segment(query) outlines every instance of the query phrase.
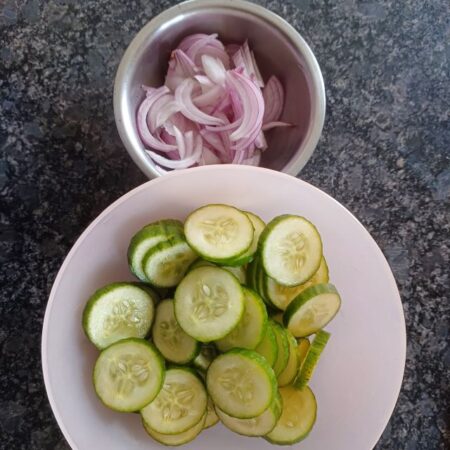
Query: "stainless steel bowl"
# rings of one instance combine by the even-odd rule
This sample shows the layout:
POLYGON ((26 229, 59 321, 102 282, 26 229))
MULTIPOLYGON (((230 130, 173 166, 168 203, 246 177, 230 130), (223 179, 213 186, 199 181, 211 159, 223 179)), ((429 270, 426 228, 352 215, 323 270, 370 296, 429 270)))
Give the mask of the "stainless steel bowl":
POLYGON ((168 9, 153 19, 136 35, 123 56, 116 75, 114 90, 114 108, 116 124, 123 143, 134 161, 150 179, 162 175, 167 172, 158 167, 147 155, 136 128, 136 111, 144 95, 141 84, 156 86, 163 84, 170 53, 186 35, 194 33, 218 33, 221 41, 240 43, 248 39, 264 78, 273 74, 279 77, 285 87, 286 99, 282 120, 295 124, 294 128, 275 129, 267 133, 269 147, 263 155, 261 166, 297 175, 313 153, 322 131, 325 113, 325 91, 321 72, 313 52, 295 29, 277 15, 262 7, 242 0, 191 0, 168 9))

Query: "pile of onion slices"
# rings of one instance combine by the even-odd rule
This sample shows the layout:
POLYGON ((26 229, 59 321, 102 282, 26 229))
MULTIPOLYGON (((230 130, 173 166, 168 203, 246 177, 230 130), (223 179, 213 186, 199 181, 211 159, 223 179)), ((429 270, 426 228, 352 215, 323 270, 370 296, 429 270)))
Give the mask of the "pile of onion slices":
POLYGON ((280 120, 284 104, 284 89, 277 77, 271 76, 265 84, 247 41, 242 45, 231 44, 224 46, 216 34, 194 34, 184 38, 171 55, 164 85, 157 88, 142 86, 145 91, 145 97, 137 110, 137 125, 139 134, 149 156, 158 165, 167 169, 184 169, 192 166, 225 163, 259 165, 262 152, 268 148, 264 132, 272 128, 292 125, 280 120))

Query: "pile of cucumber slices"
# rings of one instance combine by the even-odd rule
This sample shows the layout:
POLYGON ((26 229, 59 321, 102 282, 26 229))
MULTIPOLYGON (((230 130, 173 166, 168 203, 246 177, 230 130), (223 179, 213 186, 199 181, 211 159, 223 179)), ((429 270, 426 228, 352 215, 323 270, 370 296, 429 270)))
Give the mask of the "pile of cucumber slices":
POLYGON ((128 251, 128 260, 131 271, 140 281, 114 283, 97 290, 87 302, 83 315, 83 327, 88 338, 101 351, 94 368, 93 379, 96 394, 106 407, 122 412, 139 412, 145 429, 152 438, 166 445, 180 445, 192 440, 204 429, 220 421, 231 430, 244 436, 260 436, 275 444, 292 444, 305 438, 314 425, 317 409, 315 397, 308 384, 321 353, 330 337, 323 329, 339 310, 341 300, 336 288, 329 282, 328 267, 323 255, 321 238, 315 226, 305 218, 293 215, 277 216, 266 225, 257 215, 227 205, 210 204, 193 211, 184 223, 171 219, 160 220, 144 227, 132 237, 128 251))

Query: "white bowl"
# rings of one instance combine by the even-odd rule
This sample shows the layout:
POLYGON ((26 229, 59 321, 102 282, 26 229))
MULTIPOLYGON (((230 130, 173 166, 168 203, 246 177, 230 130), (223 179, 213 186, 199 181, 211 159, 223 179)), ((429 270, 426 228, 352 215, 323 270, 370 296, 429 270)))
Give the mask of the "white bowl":
MULTIPOLYGON (((71 250, 59 272, 50 295, 44 322, 42 341, 42 364, 48 396, 56 418, 68 442, 74 449, 85 450, 99 449, 118 450, 158 449, 163 448, 147 436, 140 423, 139 415, 114 413, 101 405, 94 392, 91 380, 92 368, 98 352, 88 341, 81 328, 81 316, 86 300, 95 289, 112 281, 132 279, 127 266, 126 250, 132 234, 145 224, 156 219, 171 217, 182 219, 193 209, 207 203, 229 203, 243 209, 253 211, 265 220, 284 213, 302 214, 315 223, 323 237, 325 255, 329 265, 331 280, 340 291, 343 301, 341 311, 327 328, 332 336, 312 380, 312 387, 318 400, 318 415, 316 424, 309 437, 298 446, 305 450, 370 450, 376 444, 392 413, 401 385, 405 363, 406 337, 402 305, 392 273, 382 253, 367 231, 345 208, 317 188, 288 175, 265 169, 242 166, 209 166, 172 173, 144 184, 125 195, 104 211, 85 231, 71 250)), ((199 450, 224 450, 229 448, 255 450, 280 448, 261 439, 247 438, 234 434, 219 425, 202 433, 195 441, 183 448, 199 450)))

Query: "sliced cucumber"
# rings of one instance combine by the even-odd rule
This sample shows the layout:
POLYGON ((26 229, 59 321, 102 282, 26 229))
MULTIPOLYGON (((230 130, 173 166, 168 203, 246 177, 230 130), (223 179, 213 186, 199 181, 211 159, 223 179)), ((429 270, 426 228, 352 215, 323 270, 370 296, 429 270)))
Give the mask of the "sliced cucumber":
POLYGON ((164 378, 164 361, 152 344, 143 339, 131 338, 122 340, 113 344, 101 352, 95 364, 93 376, 94 387, 97 395, 106 406, 114 410, 124 412, 131 412, 139 410, 152 401, 158 394, 162 386, 164 378))
POLYGON ((259 241, 262 264, 267 275, 280 284, 287 286, 295 286, 306 282, 318 270, 322 256, 322 242, 319 234, 315 226, 305 218, 292 215, 283 215, 275 218, 267 225, 260 237, 259 241))
POLYGON ((279 375, 277 378, 279 386, 285 386, 291 383, 295 378, 297 374, 299 366, 299 362, 297 350, 297 342, 290 332, 286 330, 288 338, 289 344, 289 357, 288 362, 285 368, 279 375))
POLYGON ((242 435, 255 437, 258 436, 263 436, 272 431, 281 415, 282 405, 281 395, 278 392, 272 404, 260 415, 249 419, 243 419, 235 418, 218 409, 217 414, 224 425, 231 430, 242 435))
POLYGON ((310 388, 306 387, 302 390, 298 390, 291 386, 280 387, 280 392, 283 404, 281 416, 273 430, 264 437, 273 444, 286 445, 294 444, 304 439, 309 433, 313 427, 316 419, 317 411, 317 403, 314 395, 310 388))
POLYGON ((207 394, 202 382, 193 370, 183 367, 175 367, 166 371, 163 387, 154 400, 140 411, 143 421, 153 430, 159 433, 166 434, 177 434, 186 431, 194 426, 201 421, 207 410, 207 394))
POLYGON ((267 409, 274 399, 277 391, 277 382, 273 371, 263 356, 251 350, 241 349, 234 349, 217 357, 211 364, 207 373, 207 383, 208 391, 215 405, 230 416, 238 418, 252 418, 261 414, 267 409))
POLYGON ((243 287, 244 297, 244 312, 242 318, 234 329, 222 339, 216 341, 216 345, 219 350, 224 352, 236 347, 250 349, 254 349, 262 340, 266 330, 268 318, 266 308, 263 301, 255 292, 247 288, 243 287))
POLYGON ((319 360, 322 352, 324 349, 330 337, 329 333, 323 330, 319 330, 315 336, 307 352, 304 360, 301 366, 298 376, 294 383, 294 387, 301 389, 307 385, 311 378, 319 360))
POLYGON ((258 345, 255 350, 257 352, 263 356, 267 361, 269 365, 273 367, 277 359, 278 353, 278 349, 276 337, 272 327, 271 321, 268 321, 266 331, 262 340, 258 345))
POLYGON ((207 412, 206 419, 204 425, 204 429, 209 428, 217 424, 219 420, 219 418, 216 412, 213 401, 209 396, 208 399, 207 408, 207 412))
POLYGON ((212 204, 200 208, 191 213, 186 220, 184 228, 186 238, 192 248, 196 250, 204 259, 226 264, 230 261, 234 260, 244 254, 250 247, 253 241, 254 231, 251 221, 246 214, 231 206, 218 204, 212 204))
POLYGON ((244 284, 246 280, 246 271, 244 267, 242 266, 237 267, 231 266, 222 266, 222 268, 226 270, 235 276, 241 284, 244 284))
POLYGON ((272 320, 272 328, 275 334, 278 350, 277 359, 273 367, 274 372, 277 377, 281 374, 286 367, 288 363, 289 359, 289 341, 288 336, 286 330, 282 326, 272 320))
POLYGON ((244 295, 240 284, 236 278, 227 271, 218 267, 199 267, 188 273, 178 286, 175 293, 175 314, 178 322, 184 331, 195 339, 201 342, 208 342, 219 339, 225 336, 240 322, 244 309, 244 295))
POLYGON ((297 346, 297 352, 299 363, 299 367, 300 367, 304 360, 309 349, 310 345, 310 341, 306 338, 299 338, 297 341, 298 345, 297 346))
POLYGON ((256 288, 256 271, 258 262, 258 258, 256 258, 251 262, 250 262, 247 268, 246 279, 246 285, 255 291, 258 292, 256 288))
POLYGON ((264 289, 264 279, 265 275, 259 258, 255 256, 255 258, 250 265, 250 274, 251 280, 249 284, 250 287, 259 294, 267 306, 273 309, 274 305, 270 301, 267 296, 264 289))
POLYGON ((155 318, 155 322, 152 329, 152 333, 153 341, 157 348, 166 359, 177 364, 185 364, 193 360, 199 354, 200 348, 200 343, 185 333, 179 325, 175 317, 173 300, 168 299, 163 301, 157 306, 155 318))
POLYGON ((272 308, 274 308, 273 304, 268 297, 265 291, 265 287, 264 283, 265 279, 265 274, 261 263, 259 259, 259 261, 257 267, 256 279, 255 280, 256 285, 256 289, 260 296, 265 300, 266 304, 272 308))
POLYGON ((275 307, 284 311, 290 303, 296 296, 309 287, 315 284, 329 283, 328 267, 325 258, 322 256, 321 262, 317 271, 307 282, 297 286, 291 287, 284 286, 278 283, 274 280, 266 275, 264 276, 265 288, 265 292, 268 299, 272 302, 275 307))
POLYGON ((216 264, 210 261, 205 260, 205 259, 200 258, 196 260, 189 266, 188 271, 188 272, 199 267, 211 266, 215 268, 216 264))
POLYGON ((100 350, 122 339, 132 337, 145 338, 149 332, 154 318, 154 307, 153 298, 148 291, 132 283, 112 283, 96 291, 89 299, 83 311, 83 328, 90 341, 100 350))
POLYGON ((236 259, 229 262, 230 266, 242 266, 250 262, 253 258, 256 253, 258 246, 259 238, 261 234, 265 227, 265 224, 260 217, 252 213, 247 211, 242 211, 247 215, 251 222, 253 226, 254 230, 254 234, 252 243, 249 249, 241 256, 236 259))
MULTIPOLYGON (((246 280, 246 272, 244 267, 224 266, 220 266, 225 270, 226 270, 232 274, 238 279, 241 284, 245 284, 246 280)), ((216 264, 209 261, 207 261, 203 259, 198 259, 189 267, 189 271, 194 269, 198 267, 211 266, 216 266, 216 264)))
POLYGON ((160 301, 162 297, 161 297, 160 293, 156 289, 145 282, 144 282, 139 281, 130 283, 144 290, 149 294, 153 301, 154 305, 157 305, 160 301))
POLYGON ((201 371, 206 371, 211 363, 217 355, 217 351, 214 345, 210 345, 206 344, 201 346, 200 352, 197 356, 193 361, 194 366, 201 371))
POLYGON ((183 237, 173 237, 150 248, 145 255, 142 264, 145 275, 151 284, 160 287, 174 287, 180 282, 190 265, 197 257, 195 253, 189 246, 183 237))
POLYGON ((143 421, 143 426, 146 431, 153 439, 162 444, 168 446, 177 446, 185 444, 195 439, 200 433, 204 428, 204 426, 207 416, 205 413, 201 420, 195 425, 191 428, 183 432, 176 434, 163 434, 156 431, 150 428, 150 426, 143 421))
POLYGON ((148 250, 157 244, 175 236, 183 235, 183 223, 177 220, 168 219, 166 220, 161 220, 150 224, 141 229, 132 238, 128 250, 128 260, 131 272, 142 281, 148 281, 143 270, 142 265, 144 257, 148 250))
POLYGON ((285 325, 292 333, 296 337, 303 337, 311 335, 329 323, 337 313, 340 307, 341 301, 340 297, 335 287, 331 284, 319 284, 308 288, 300 294, 290 303, 283 316, 283 321, 285 325))

